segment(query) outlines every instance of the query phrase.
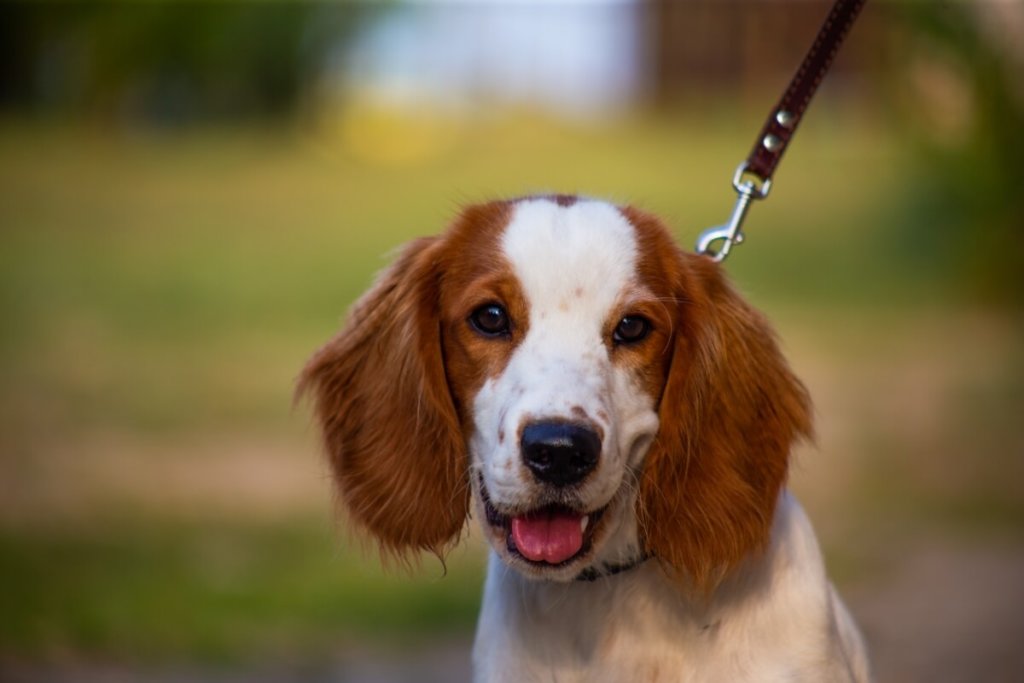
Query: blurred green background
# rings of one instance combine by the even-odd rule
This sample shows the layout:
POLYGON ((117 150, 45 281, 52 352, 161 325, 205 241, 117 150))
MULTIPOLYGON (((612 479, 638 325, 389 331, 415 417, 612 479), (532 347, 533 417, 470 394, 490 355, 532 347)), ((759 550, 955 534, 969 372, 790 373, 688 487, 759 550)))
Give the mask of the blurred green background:
MULTIPOLYGON (((734 198, 728 181, 828 9, 816 1, 479 3, 0 3, 0 586, 0 678, 6 681, 465 681, 486 551, 473 537, 442 566, 430 557, 414 572, 383 572, 374 553, 335 519, 327 474, 305 407, 291 408, 293 380, 308 355, 335 331, 347 307, 402 241, 440 231, 462 203, 540 191, 575 192, 638 204, 665 216, 683 245, 728 216, 734 198)), ((1024 157, 1024 6, 989 0, 957 3, 871 2, 779 170, 771 197, 751 210, 745 243, 726 266, 745 293, 775 321, 790 358, 817 401, 819 442, 800 450, 791 483, 815 521, 832 573, 869 638, 880 681, 1010 681, 1024 669, 1024 429, 1024 182, 1015 161, 1024 157)))

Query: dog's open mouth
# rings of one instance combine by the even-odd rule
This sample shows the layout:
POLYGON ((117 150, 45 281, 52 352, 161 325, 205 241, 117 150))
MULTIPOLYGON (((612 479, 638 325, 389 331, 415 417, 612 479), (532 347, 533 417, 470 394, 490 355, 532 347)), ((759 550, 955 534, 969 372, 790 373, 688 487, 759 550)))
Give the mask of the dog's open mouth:
POLYGON ((592 546, 595 530, 607 506, 591 512, 584 512, 562 505, 548 505, 524 513, 511 515, 502 514, 491 503, 485 487, 481 481, 480 491, 487 522, 495 529, 504 533, 507 550, 513 555, 530 564, 540 567, 555 567, 564 566, 587 554, 592 546))

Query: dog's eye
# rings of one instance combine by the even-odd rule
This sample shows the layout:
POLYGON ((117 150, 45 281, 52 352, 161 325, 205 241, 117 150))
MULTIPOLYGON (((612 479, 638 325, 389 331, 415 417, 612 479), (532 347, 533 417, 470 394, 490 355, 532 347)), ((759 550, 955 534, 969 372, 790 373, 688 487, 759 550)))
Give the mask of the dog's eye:
POLYGON ((613 336, 614 341, 619 344, 629 344, 638 342, 647 336, 650 330, 650 324, 648 320, 640 316, 625 316, 620 321, 614 331, 613 336))
POLYGON ((473 311, 469 318, 470 325, 478 332, 484 335, 493 337, 507 335, 510 330, 510 321, 506 311, 500 304, 490 303, 482 306, 473 311))

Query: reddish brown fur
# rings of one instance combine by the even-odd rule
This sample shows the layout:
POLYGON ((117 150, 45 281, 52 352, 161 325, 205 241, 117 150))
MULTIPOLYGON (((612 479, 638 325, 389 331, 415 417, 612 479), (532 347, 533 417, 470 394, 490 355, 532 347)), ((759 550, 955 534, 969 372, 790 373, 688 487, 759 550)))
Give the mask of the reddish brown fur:
POLYGON ((642 252, 641 278, 674 291, 677 312, 671 368, 659 403, 660 430, 645 462, 637 510, 645 548, 667 566, 689 578, 695 586, 707 589, 745 557, 762 549, 768 540, 778 496, 786 478, 790 448, 797 439, 811 433, 809 396, 782 356, 768 322, 733 291, 718 265, 706 258, 680 252, 656 218, 630 208, 626 213, 637 228, 642 252))
POLYGON ((490 276, 483 276, 463 285, 466 263, 453 262, 446 275, 453 286, 445 288, 450 292, 442 296, 443 328, 443 343, 450 385, 464 423, 469 428, 470 410, 473 398, 486 379, 501 374, 509 360, 513 349, 522 341, 528 329, 528 315, 527 304, 516 280, 507 266, 490 276), (511 321, 510 337, 506 340, 499 341, 484 338, 469 327, 467 320, 475 309, 492 302, 499 302, 505 306, 511 321))
POLYGON ((410 549, 426 549, 440 554, 459 534, 468 511, 469 489, 465 482, 467 453, 443 370, 437 308, 440 279, 437 263, 445 244, 434 238, 414 241, 353 309, 347 326, 309 361, 300 378, 300 392, 312 391, 334 478, 352 518, 375 534, 383 550, 400 554, 410 549))
POLYGON ((354 521, 374 534, 384 552, 401 556, 419 549, 441 554, 457 540, 467 517, 470 491, 464 426, 467 416, 468 390, 482 383, 485 373, 500 369, 502 358, 487 356, 482 347, 493 351, 497 345, 485 345, 466 352, 465 320, 476 303, 466 301, 467 292, 477 291, 481 277, 501 271, 502 264, 495 242, 507 219, 507 204, 497 203, 468 208, 443 237, 419 239, 406 247, 397 261, 382 273, 374 287, 356 303, 343 330, 309 360, 300 377, 299 393, 312 393, 327 452, 342 499, 354 521), (475 262, 461 257, 477 253, 475 262), (456 357, 446 368, 444 357, 456 357), (461 389, 452 394, 448 382, 461 389))
POLYGON ((660 282, 644 282, 644 288, 635 301, 628 300, 619 304, 615 313, 606 322, 604 337, 613 362, 630 369, 646 393, 655 398, 661 395, 671 359, 672 336, 675 325, 672 306, 665 300, 671 297, 671 292, 658 290, 660 282), (652 327, 641 345, 618 345, 613 342, 614 330, 623 317, 640 315, 650 321, 652 327))
POLYGON ((449 257, 444 262, 444 280, 440 298, 442 339, 448 382, 467 436, 471 428, 473 399, 487 378, 499 375, 507 364, 513 351, 524 338, 529 328, 528 304, 510 265, 505 259, 500 248, 500 238, 510 216, 510 202, 494 202, 468 208, 445 234, 449 257), (482 305, 497 302, 505 306, 511 322, 510 338, 499 342, 483 338, 469 327, 467 320, 472 312, 482 305))

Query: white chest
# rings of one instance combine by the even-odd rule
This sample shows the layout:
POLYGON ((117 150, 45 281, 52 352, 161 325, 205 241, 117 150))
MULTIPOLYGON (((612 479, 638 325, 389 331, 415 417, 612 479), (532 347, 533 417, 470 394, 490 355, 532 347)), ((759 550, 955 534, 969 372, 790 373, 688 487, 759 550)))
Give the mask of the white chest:
POLYGON ((492 554, 474 652, 476 683, 541 681, 564 683, 604 682, 827 681, 866 680, 866 663, 858 635, 842 632, 846 613, 827 582, 812 531, 795 502, 784 496, 769 552, 703 600, 688 599, 666 577, 653 560, 625 573, 588 582, 555 583, 530 581, 509 570, 492 554))

